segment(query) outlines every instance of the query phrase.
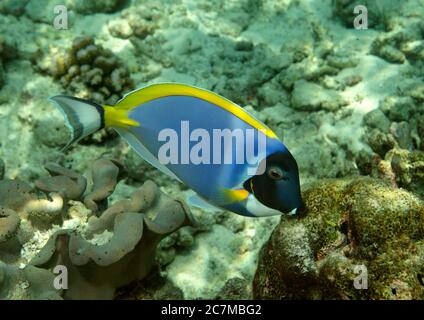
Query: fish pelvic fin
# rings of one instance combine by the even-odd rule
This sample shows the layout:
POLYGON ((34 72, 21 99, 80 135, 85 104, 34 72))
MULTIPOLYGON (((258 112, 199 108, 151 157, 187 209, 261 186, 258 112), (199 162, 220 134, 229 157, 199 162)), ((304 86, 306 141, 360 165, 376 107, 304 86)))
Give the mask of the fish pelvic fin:
POLYGON ((103 105, 102 107, 104 110, 104 120, 105 126, 110 127, 129 128, 127 127, 134 126, 140 126, 139 122, 129 118, 128 115, 128 109, 124 108, 120 108, 119 106, 114 107, 114 106, 103 105))
POLYGON ((64 116, 65 122, 71 133, 71 138, 67 144, 63 149, 67 149, 72 144, 97 131, 105 126, 105 120, 104 116, 105 114, 103 106, 97 104, 91 101, 70 96, 62 95, 57 95, 49 98, 64 116))

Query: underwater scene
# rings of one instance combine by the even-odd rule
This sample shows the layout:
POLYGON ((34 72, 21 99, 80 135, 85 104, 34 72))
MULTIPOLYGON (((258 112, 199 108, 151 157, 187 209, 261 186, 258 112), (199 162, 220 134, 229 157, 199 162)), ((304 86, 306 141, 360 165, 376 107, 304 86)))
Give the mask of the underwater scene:
POLYGON ((424 0, 97 0, 0 0, 0 300, 368 300, 424 300, 424 0))

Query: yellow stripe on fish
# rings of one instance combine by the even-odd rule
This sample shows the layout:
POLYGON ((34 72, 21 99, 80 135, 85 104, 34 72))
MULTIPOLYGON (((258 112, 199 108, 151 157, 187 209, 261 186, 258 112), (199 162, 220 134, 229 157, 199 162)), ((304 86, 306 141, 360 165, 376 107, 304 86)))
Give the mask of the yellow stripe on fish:
POLYGON ((243 189, 224 189, 223 191, 226 196, 230 202, 239 202, 244 200, 248 197, 249 193, 247 190, 243 189))
MULTIPOLYGON (((187 85, 170 83, 163 83, 148 86, 129 93, 113 107, 117 109, 130 110, 152 100, 168 96, 189 96, 201 99, 214 104, 226 110, 260 131, 270 138, 278 139, 276 134, 270 129, 253 117, 241 107, 222 97, 210 91, 187 85)), ((122 113, 121 116, 128 117, 122 113)), ((106 124, 108 123, 106 118, 106 124)), ((119 122, 121 120, 115 120, 119 122)))

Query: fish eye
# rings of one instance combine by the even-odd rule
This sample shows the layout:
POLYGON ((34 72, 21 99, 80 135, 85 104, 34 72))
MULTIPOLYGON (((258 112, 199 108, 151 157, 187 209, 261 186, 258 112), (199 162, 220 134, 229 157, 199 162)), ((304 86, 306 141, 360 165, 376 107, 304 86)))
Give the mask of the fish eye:
POLYGON ((280 168, 276 167, 270 167, 268 171, 268 175, 271 179, 276 180, 280 180, 282 179, 287 180, 288 178, 284 176, 284 173, 280 168))

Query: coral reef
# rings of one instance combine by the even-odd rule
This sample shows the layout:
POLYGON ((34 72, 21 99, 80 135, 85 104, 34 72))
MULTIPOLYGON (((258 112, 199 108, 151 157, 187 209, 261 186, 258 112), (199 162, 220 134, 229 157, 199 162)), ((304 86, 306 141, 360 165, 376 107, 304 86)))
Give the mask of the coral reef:
POLYGON ((424 152, 415 150, 414 151, 410 151, 402 149, 392 149, 386 156, 385 160, 390 162, 391 167, 398 186, 411 191, 418 195, 424 200, 424 152))
POLYGON ((422 106, 423 97, 421 92, 424 88, 420 82, 413 81, 401 86, 400 95, 387 97, 383 100, 378 108, 364 115, 364 123, 366 127, 364 139, 372 149, 371 153, 362 155, 357 163, 362 173, 385 179, 393 184, 413 192, 419 196, 423 197, 424 142, 424 133, 423 129, 424 117, 422 106))
POLYGON ((368 178, 351 178, 353 179, 323 181, 309 186, 304 193, 304 198, 309 210, 307 216, 301 220, 282 220, 261 252, 258 267, 253 285, 254 298, 287 299, 424 299, 424 288, 421 278, 423 273, 424 251, 423 243, 424 237, 424 205, 423 201, 403 190, 391 187, 381 181, 368 178), (368 273, 368 290, 355 289, 354 282, 356 275, 355 266, 366 266, 368 273))
POLYGON ((62 85, 68 92, 84 98, 90 98, 99 103, 104 103, 113 104, 125 93, 129 92, 133 86, 128 70, 120 59, 115 56, 111 51, 95 44, 93 38, 89 37, 78 37, 73 40, 72 47, 65 53, 58 53, 52 57, 47 57, 39 63, 39 67, 60 81, 62 85))
MULTIPOLYGON (((65 265, 69 273, 69 289, 64 292, 64 299, 112 299, 116 289, 136 280, 142 280, 152 269, 155 264, 155 250, 161 239, 182 226, 190 224, 188 208, 181 202, 164 198, 164 194, 160 194, 153 182, 146 182, 140 189, 138 194, 139 206, 129 212, 123 211, 117 213, 112 221, 101 221, 105 224, 101 230, 95 230, 101 234, 113 226, 113 234, 105 244, 96 244, 73 232, 62 230, 53 235, 43 249, 30 263, 36 266, 51 269, 58 265, 65 265), (157 214, 152 218, 147 217, 152 213, 157 214), (138 213, 141 208, 143 213, 138 213)), ((90 220, 87 227, 90 227, 90 220)))
POLYGON ((55 275, 49 272, 49 271, 31 266, 26 266, 23 270, 15 266, 8 265, 0 261, 0 299, 3 300, 28 299, 37 300, 60 300, 62 299, 58 291, 53 286, 55 275))
MULTIPOLYGON (((18 180, 0 180, 0 258, 13 265, 1 264, 0 294, 12 298, 27 298, 42 299, 46 298, 83 299, 113 299, 116 289, 147 276, 156 264, 156 252, 159 242, 183 226, 193 225, 194 221, 188 208, 183 201, 174 200, 162 193, 152 181, 147 181, 127 200, 116 201, 109 209, 107 199, 114 191, 123 170, 122 166, 115 160, 99 159, 93 163, 86 175, 82 175, 53 163, 46 164, 45 168, 50 173, 50 177, 42 177, 35 182, 36 190, 26 183, 18 180), (22 271, 15 265, 22 259, 19 257, 21 248, 27 251, 38 229, 45 227, 49 240, 39 252, 38 245, 29 264, 22 271), (63 291, 52 289, 54 270, 57 265, 66 266, 69 277, 69 289, 63 291), (25 281, 32 290, 14 290, 25 281), (85 213, 76 203, 85 204, 85 213), (46 193, 46 198, 41 197, 37 190, 46 193), (53 223, 64 226, 50 229, 53 223), (69 219, 74 220, 73 224, 67 223, 69 219), (73 228, 67 230, 67 225, 73 228)), ((190 234, 177 236, 179 246, 191 246, 193 241, 190 234)))
MULTIPOLYGON (((59 93, 72 94, 110 105, 131 89, 156 82, 184 82, 214 91, 240 104, 273 129, 284 142, 298 161, 302 185, 328 178, 344 179, 349 176, 368 175, 383 180, 393 188, 401 187, 423 198, 422 160, 424 125, 422 106, 424 100, 423 31, 424 6, 421 0, 398 1, 388 0, 345 1, 271 0, 257 1, 245 0, 217 2, 203 1, 181 1, 107 0, 91 1, 69 0, 1 0, 0 5, 0 156, 0 162, 0 259, 7 264, 7 285, 3 282, 0 292, 1 298, 38 298, 39 294, 29 292, 37 283, 25 279, 23 266, 51 273, 28 264, 50 238, 59 245, 66 240, 75 241, 95 259, 99 254, 93 246, 103 247, 114 236, 113 229, 118 228, 117 217, 130 212, 155 211, 156 205, 140 208, 141 184, 150 179, 173 200, 190 195, 190 191, 146 163, 111 131, 103 130, 66 150, 60 149, 70 138, 60 114, 45 98, 59 93), (355 30, 353 7, 359 4, 368 6, 368 30, 355 30), (55 29, 55 5, 64 5, 68 10, 68 30, 55 29), (96 162, 100 157, 120 160, 101 162, 96 162)), ((244 219, 228 212, 207 212, 192 208, 197 226, 181 228, 161 240, 155 250, 160 271, 118 289, 117 296, 124 299, 249 298, 259 250, 279 221, 278 217, 259 219, 244 219)), ((332 274, 333 260, 339 263, 341 273, 351 274, 349 258, 329 253, 322 267, 315 258, 308 260, 308 245, 302 252, 286 251, 286 255, 297 255, 305 261, 304 272, 325 274, 324 267, 332 274)), ((63 246, 46 260, 69 257, 70 268, 78 274, 94 261, 77 267, 72 263, 70 247, 63 246)), ((301 246, 314 232, 294 224, 287 234, 301 246)), ((393 283, 397 298, 411 291, 398 277, 393 283)), ((150 232, 143 219, 143 234, 139 243, 150 232)), ((64 296, 64 293, 53 291, 45 297, 64 296)), ((120 223, 136 219, 125 214, 120 223)), ((382 266, 386 259, 382 253, 378 266, 382 266)), ((108 298, 116 287, 108 285, 108 298)), ((315 283, 315 275, 305 280, 315 283)), ((394 261, 389 250, 387 261, 394 261)))
POLYGON ((374 41, 371 48, 371 52, 393 63, 404 63, 408 58, 412 63, 422 61, 424 57, 424 43, 422 39, 422 35, 424 31, 424 24, 420 21, 408 23, 406 29, 405 27, 399 28, 395 23, 392 27, 394 30, 390 32, 379 35, 374 41))
POLYGON ((139 39, 143 39, 152 34, 159 28, 159 24, 166 15, 164 8, 158 3, 153 2, 151 3, 141 3, 135 7, 128 8, 123 10, 119 18, 108 24, 108 27, 111 34, 117 37, 126 39, 132 36, 136 37, 139 39))

